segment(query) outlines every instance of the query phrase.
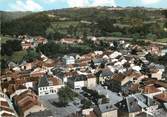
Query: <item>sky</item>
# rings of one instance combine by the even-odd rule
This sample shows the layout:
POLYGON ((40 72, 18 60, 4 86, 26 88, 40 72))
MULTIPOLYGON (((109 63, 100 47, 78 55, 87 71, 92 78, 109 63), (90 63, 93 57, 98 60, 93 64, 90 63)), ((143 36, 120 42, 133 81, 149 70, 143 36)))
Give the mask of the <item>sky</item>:
POLYGON ((56 9, 66 8, 77 7, 86 7, 103 6, 118 6, 125 7, 130 6, 134 7, 138 6, 156 8, 167 8, 167 0, 0 0, 0 10, 3 11, 35 11, 33 12, 40 11, 56 9))

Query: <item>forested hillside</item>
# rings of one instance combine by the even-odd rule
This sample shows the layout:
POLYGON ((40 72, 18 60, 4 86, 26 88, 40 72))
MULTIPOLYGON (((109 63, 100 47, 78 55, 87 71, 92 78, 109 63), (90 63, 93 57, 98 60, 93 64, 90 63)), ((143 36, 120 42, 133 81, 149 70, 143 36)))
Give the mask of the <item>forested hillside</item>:
POLYGON ((95 7, 93 8, 75 8, 55 10, 46 11, 30 14, 23 17, 9 20, 5 20, 7 15, 2 15, 2 21, 1 30, 2 34, 13 35, 25 34, 34 35, 42 35, 47 37, 50 39, 59 39, 64 36, 78 37, 82 37, 90 35, 101 36, 113 36, 122 37, 120 36, 126 37, 141 38, 156 39, 163 38, 167 37, 167 33, 165 31, 167 24, 167 10, 156 9, 136 8, 121 8, 99 7, 95 7))

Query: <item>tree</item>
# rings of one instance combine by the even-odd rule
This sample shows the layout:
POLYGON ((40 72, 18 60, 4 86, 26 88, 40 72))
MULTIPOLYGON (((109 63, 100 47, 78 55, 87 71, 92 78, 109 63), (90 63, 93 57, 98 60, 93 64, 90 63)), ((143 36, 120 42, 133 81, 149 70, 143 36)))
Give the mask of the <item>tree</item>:
POLYGON ((147 40, 148 39, 153 39, 151 40, 157 39, 157 35, 155 34, 150 33, 146 35, 147 40))
POLYGON ((115 32, 111 33, 112 36, 117 37, 121 37, 122 35, 122 33, 120 32, 115 32))
POLYGON ((50 26, 45 32, 48 38, 52 40, 54 39, 54 36, 55 32, 50 26))
POLYGON ((28 48, 27 53, 24 57, 24 58, 27 62, 31 62, 39 57, 39 53, 38 53, 33 49, 29 49, 28 48))
POLYGON ((7 68, 8 67, 7 62, 6 60, 2 59, 1 62, 0 66, 1 64, 1 70, 7 68))
POLYGON ((64 105, 67 105, 70 100, 71 102, 74 98, 78 96, 78 94, 73 91, 67 86, 63 87, 58 91, 59 101, 61 103, 64 105))
POLYGON ((4 55, 10 56, 16 51, 20 51, 22 49, 21 44, 22 43, 18 40, 8 40, 8 42, 7 40, 5 44, 4 42, 1 46, 1 53, 2 57, 4 55))
POLYGON ((82 108, 85 109, 90 108, 92 105, 91 101, 86 99, 82 99, 84 100, 81 100, 81 104, 83 104, 82 108))
POLYGON ((140 34, 139 33, 135 33, 132 35, 133 39, 139 39, 140 38, 140 34))

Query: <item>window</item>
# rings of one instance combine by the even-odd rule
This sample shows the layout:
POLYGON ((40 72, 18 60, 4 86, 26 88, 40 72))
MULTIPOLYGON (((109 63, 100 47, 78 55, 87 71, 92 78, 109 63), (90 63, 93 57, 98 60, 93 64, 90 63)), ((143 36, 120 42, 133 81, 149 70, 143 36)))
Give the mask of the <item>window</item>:
POLYGON ((51 93, 54 93, 53 89, 52 91, 51 89, 51 93))

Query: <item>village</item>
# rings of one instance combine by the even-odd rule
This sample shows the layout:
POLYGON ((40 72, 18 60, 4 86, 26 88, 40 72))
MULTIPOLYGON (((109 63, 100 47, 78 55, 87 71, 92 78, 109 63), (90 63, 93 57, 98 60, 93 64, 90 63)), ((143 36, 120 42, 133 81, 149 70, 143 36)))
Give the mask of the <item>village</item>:
MULTIPOLYGON (((130 43, 128 40, 120 39, 112 41, 114 40, 107 41, 110 47, 103 50, 98 50, 84 54, 72 53, 66 54, 62 56, 53 57, 49 57, 40 52, 40 57, 30 62, 24 61, 20 64, 10 61, 7 68, 1 74, 0 105, 1 111, 0 116, 5 117, 167 117, 167 85, 165 71, 166 73, 166 66, 162 64, 158 64, 147 60, 147 55, 167 56, 167 48, 164 46, 156 45, 155 43, 148 46, 143 46, 130 43)), ((45 45, 49 40, 41 36, 37 37, 31 37, 23 35, 17 37, 21 42, 22 49, 26 50, 30 48, 35 48, 40 44, 45 45)), ((74 44, 80 44, 85 41, 81 39, 69 38, 64 38, 54 43, 67 45, 74 44)), ((95 37, 88 38, 96 45, 100 41, 95 37)))

